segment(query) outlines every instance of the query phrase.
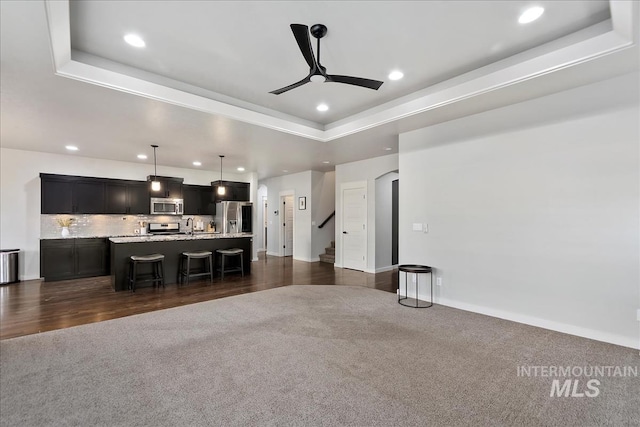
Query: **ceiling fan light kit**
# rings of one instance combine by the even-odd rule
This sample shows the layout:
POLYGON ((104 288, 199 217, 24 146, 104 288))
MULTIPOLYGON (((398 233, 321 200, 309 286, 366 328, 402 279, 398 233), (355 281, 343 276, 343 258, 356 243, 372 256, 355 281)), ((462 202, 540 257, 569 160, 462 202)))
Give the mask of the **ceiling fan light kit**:
POLYGON ((309 29, 306 25, 300 24, 290 24, 291 28, 297 43, 304 58, 310 68, 309 74, 301 80, 288 86, 269 92, 278 95, 303 85, 310 82, 318 83, 327 82, 342 83, 377 90, 384 83, 380 81, 357 77, 326 74, 326 68, 320 64, 320 39, 324 37, 327 33, 327 27, 322 24, 315 24, 309 29), (316 56, 314 56, 309 33, 317 39, 317 43, 316 56))

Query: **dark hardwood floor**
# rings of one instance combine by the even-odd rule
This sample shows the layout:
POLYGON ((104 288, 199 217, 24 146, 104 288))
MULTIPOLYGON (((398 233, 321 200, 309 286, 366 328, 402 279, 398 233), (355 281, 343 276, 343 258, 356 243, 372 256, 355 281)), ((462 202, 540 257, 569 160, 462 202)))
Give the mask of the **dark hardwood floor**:
POLYGON ((396 293, 397 276, 395 271, 373 274, 336 268, 329 264, 317 262, 311 263, 296 261, 289 257, 283 258, 261 255, 259 260, 252 263, 252 272, 243 278, 238 274, 227 275, 223 282, 217 276, 212 284, 207 280, 192 280, 188 286, 168 285, 164 288, 139 288, 134 292, 113 292, 109 276, 53 282, 44 282, 40 280, 32 280, 0 287, 0 340, 96 322, 235 295, 291 285, 357 285, 396 293))

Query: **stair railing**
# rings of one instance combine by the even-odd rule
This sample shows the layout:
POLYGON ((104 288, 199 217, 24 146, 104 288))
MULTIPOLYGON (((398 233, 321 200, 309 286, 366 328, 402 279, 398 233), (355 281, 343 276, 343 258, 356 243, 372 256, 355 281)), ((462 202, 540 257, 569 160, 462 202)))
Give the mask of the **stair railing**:
POLYGON ((335 211, 334 211, 317 227, 319 228, 323 228, 324 225, 334 216, 335 216, 335 211))

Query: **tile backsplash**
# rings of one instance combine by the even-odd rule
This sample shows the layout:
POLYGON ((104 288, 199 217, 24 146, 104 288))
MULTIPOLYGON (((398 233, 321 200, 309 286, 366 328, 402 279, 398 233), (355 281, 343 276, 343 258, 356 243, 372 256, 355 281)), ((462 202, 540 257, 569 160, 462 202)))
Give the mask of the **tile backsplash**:
POLYGON ((62 238, 62 228, 58 223, 58 219, 65 218, 71 218, 72 222, 69 228, 70 233, 68 238, 102 237, 125 236, 133 236, 140 230, 142 221, 146 226, 149 222, 160 223, 170 223, 179 222, 181 232, 191 228, 191 223, 187 229, 187 218, 194 218, 195 221, 203 221, 205 228, 209 222, 213 221, 213 216, 207 215, 186 215, 181 217, 175 216, 143 215, 92 215, 88 214, 80 215, 67 215, 59 214, 57 215, 41 215, 40 226, 40 239, 51 239, 62 238))

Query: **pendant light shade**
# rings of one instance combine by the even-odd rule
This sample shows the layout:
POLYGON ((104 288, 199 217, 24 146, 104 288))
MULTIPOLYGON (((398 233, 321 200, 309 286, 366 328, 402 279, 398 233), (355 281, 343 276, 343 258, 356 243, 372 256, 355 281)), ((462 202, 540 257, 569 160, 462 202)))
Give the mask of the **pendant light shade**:
POLYGON ((226 191, 226 189, 224 185, 223 186, 222 175, 222 160, 224 157, 224 155, 219 155, 221 164, 220 173, 220 184, 217 188, 217 194, 221 196, 225 195, 226 191))
POLYGON ((157 179, 157 174, 156 153, 156 148, 158 148, 158 145, 150 145, 153 147, 154 153, 154 175, 153 179, 151 183, 151 187, 152 191, 160 191, 161 187, 160 183, 157 179))

